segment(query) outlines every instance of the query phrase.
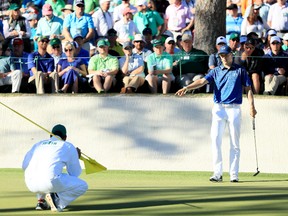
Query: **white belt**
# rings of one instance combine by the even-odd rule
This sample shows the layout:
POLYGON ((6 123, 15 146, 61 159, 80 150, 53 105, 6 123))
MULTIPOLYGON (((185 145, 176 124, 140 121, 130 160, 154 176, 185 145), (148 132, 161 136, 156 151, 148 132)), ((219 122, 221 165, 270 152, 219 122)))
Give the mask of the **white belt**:
POLYGON ((234 103, 230 104, 216 103, 216 105, 226 108, 235 108, 240 106, 240 104, 238 104, 234 103))

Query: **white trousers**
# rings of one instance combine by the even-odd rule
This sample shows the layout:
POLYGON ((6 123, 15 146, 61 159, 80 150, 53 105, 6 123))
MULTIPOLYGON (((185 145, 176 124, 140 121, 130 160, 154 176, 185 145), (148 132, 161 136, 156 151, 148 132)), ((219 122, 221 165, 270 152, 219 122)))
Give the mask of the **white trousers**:
POLYGON ((86 192, 88 188, 88 186, 86 182, 77 177, 71 176, 65 173, 51 180, 40 178, 35 177, 32 176, 31 178, 27 176, 25 177, 25 181, 28 188, 31 192, 37 193, 37 197, 39 201, 39 198, 44 199, 46 194, 52 192, 53 192, 57 193, 60 200, 57 204, 57 206, 63 209, 70 203, 86 192))
POLYGON ((0 79, 0 86, 7 85, 12 85, 12 92, 19 92, 20 88, 23 75, 21 71, 20 70, 16 70, 14 71, 10 74, 4 78, 2 79, 0 79))
POLYGON ((212 122, 211 131, 212 147, 213 159, 214 175, 219 177, 223 175, 222 152, 221 148, 222 144, 222 139, 226 125, 228 125, 230 140, 230 166, 229 170, 230 176, 230 180, 238 178, 239 167, 240 151, 239 141, 240 137, 241 121, 241 112, 240 105, 236 104, 226 105, 218 104, 214 104, 212 111, 212 122))

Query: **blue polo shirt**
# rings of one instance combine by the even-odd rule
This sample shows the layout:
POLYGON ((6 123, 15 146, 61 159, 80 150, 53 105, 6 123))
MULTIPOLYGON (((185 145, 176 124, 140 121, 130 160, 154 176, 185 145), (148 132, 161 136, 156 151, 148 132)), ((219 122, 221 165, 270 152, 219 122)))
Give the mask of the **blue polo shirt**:
POLYGON ((245 86, 251 86, 251 82, 247 72, 244 68, 239 65, 233 63, 230 69, 224 68, 224 66, 222 65, 215 68, 211 70, 210 71, 205 77, 206 80, 211 84, 214 80, 214 102, 216 103, 231 104, 241 104, 242 102, 242 87, 245 86))
POLYGON ((12 52, 12 55, 11 56, 16 69, 19 70, 20 70, 26 74, 29 75, 28 64, 28 55, 30 55, 26 52, 23 52, 23 53, 22 57, 15 57, 12 52))
POLYGON ((64 20, 63 27, 67 27, 73 39, 76 34, 81 34, 84 39, 88 33, 88 29, 91 28, 93 29, 94 27, 93 21, 91 16, 89 14, 85 14, 78 19, 76 16, 75 12, 66 16, 64 20))
POLYGON ((82 48, 81 48, 77 56, 75 57, 80 57, 82 61, 83 61, 86 66, 88 66, 89 60, 90 60, 90 56, 88 51, 82 48))
POLYGON ((52 56, 47 53, 43 56, 40 55, 38 51, 37 51, 30 54, 29 53, 28 60, 28 67, 30 75, 31 76, 33 76, 33 71, 32 73, 31 68, 35 67, 38 70, 36 71, 49 72, 53 72, 55 67, 54 64, 54 60, 52 56))

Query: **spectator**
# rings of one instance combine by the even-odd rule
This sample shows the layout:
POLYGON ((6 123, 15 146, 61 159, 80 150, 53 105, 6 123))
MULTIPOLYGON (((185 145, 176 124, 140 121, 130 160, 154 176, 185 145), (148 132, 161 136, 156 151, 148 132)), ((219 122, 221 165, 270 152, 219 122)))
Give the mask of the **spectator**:
POLYGON ((92 77, 93 85, 97 92, 100 93, 108 92, 110 89, 115 78, 115 76, 118 72, 119 67, 118 60, 117 58, 108 54, 108 48, 110 45, 109 41, 106 39, 100 39, 97 43, 97 49, 99 53, 99 54, 92 57, 91 58, 89 62, 88 69, 89 75, 93 76, 92 77))
POLYGON ((66 4, 64 8, 61 9, 62 14, 61 14, 60 18, 62 18, 64 20, 67 15, 73 13, 74 12, 73 7, 74 6, 70 4, 66 4))
POLYGON ((268 15, 268 24, 270 27, 271 28, 276 30, 277 32, 277 36, 282 37, 286 33, 288 33, 288 4, 286 4, 286 0, 277 0, 277 3, 273 4, 270 8, 268 15))
POLYGON ((175 81, 175 77, 172 72, 173 60, 171 56, 171 55, 164 51, 164 46, 162 41, 160 40, 155 39, 152 43, 153 43, 153 47, 154 53, 153 53, 147 57, 147 62, 148 74, 146 77, 146 81, 147 79, 150 89, 151 93, 157 93, 158 88, 162 83, 162 94, 166 94, 170 92, 171 82, 175 81))
POLYGON ((14 38, 12 41, 12 50, 11 57, 15 67, 15 70, 20 70, 22 73, 21 92, 28 92, 30 91, 28 85, 29 74, 28 65, 28 55, 30 55, 26 52, 24 52, 24 44, 23 39, 19 38, 14 38))
POLYGON ((244 45, 247 40, 247 35, 241 35, 240 38, 240 45, 238 49, 238 51, 243 52, 245 50, 244 45))
POLYGON ((65 39, 69 41, 73 41, 73 38, 78 34, 82 35, 83 39, 83 43, 82 48, 88 51, 89 53, 90 47, 90 40, 93 39, 94 35, 94 28, 93 21, 90 15, 84 13, 84 6, 85 8, 84 0, 76 0, 75 5, 75 12, 72 13, 66 16, 64 20, 63 27, 63 34, 65 37, 65 39))
POLYGON ((74 57, 75 47, 73 43, 71 42, 67 42, 64 46, 64 50, 67 57, 63 59, 60 60, 57 66, 57 72, 62 81, 64 85, 63 86, 58 92, 59 93, 66 93, 69 87, 72 86, 72 93, 78 93, 78 83, 82 81, 81 77, 86 77, 87 73, 85 64, 84 63, 80 58, 76 58, 74 57))
MULTIPOLYGON (((55 16, 60 17, 62 14, 62 10, 65 6, 65 4, 66 4, 64 0, 46 0, 46 2, 44 3, 51 5, 54 17, 55 16)), ((42 12, 43 16, 44 15, 43 13, 43 9, 42 12)), ((43 7, 44 9, 45 4, 43 7)))
POLYGON ((117 41, 117 32, 116 30, 112 28, 113 29, 109 29, 107 33, 107 38, 109 42, 110 46, 109 47, 109 54, 115 56, 119 58, 123 56, 124 56, 124 51, 123 53, 122 47, 117 41))
POLYGON ((176 79, 177 80, 177 84, 181 87, 188 85, 196 80, 197 80, 203 77, 206 72, 207 74, 208 68, 208 54, 205 52, 201 50, 193 48, 193 36, 189 34, 183 34, 182 38, 181 45, 183 49, 179 54, 179 61, 176 67, 176 71, 178 71, 176 79))
POLYGON ((92 16, 93 20, 93 25, 96 31, 97 35, 97 37, 102 37, 102 38, 106 36, 109 29, 113 28, 113 20, 112 16, 108 10, 109 10, 110 4, 110 0, 100 0, 100 7, 94 12, 92 16))
POLYGON ((45 92, 44 85, 47 84, 51 84, 52 88, 51 89, 52 93, 58 92, 59 88, 58 79, 58 75, 54 70, 55 66, 54 65, 54 60, 52 56, 47 53, 47 47, 49 42, 49 38, 46 36, 41 36, 37 38, 38 46, 38 51, 32 52, 34 53, 29 54, 28 59, 28 68, 30 73, 30 77, 28 81, 30 83, 34 83, 36 87, 36 90, 37 94, 44 94, 45 92))
POLYGON ((135 34, 139 34, 140 33, 136 25, 133 21, 133 14, 131 13, 135 12, 128 7, 126 7, 123 11, 123 17, 118 21, 114 24, 114 28, 116 31, 118 36, 117 41, 122 44, 127 41, 132 41, 134 37, 135 34))
POLYGON ((133 20, 136 24, 138 28, 138 29, 141 33, 146 27, 149 27, 152 31, 152 35, 153 37, 157 37, 157 39, 160 39, 162 34, 165 30, 165 28, 164 21, 160 15, 157 11, 153 11, 148 8, 146 0, 137 0, 136 4, 138 12, 134 15, 133 20))
POLYGON ((25 173, 25 181, 26 185, 30 191, 37 194, 38 202, 35 210, 45 210, 49 208, 45 200, 45 197, 52 211, 62 211, 71 202, 86 192, 88 187, 86 182, 78 178, 82 171, 79 161, 81 154, 80 149, 76 148, 70 143, 66 141, 67 137, 67 133, 66 128, 62 125, 58 124, 53 127, 52 134, 48 140, 43 140, 35 144, 26 154, 22 164, 22 168, 25 173), (39 166, 39 161, 41 161, 41 166, 39 166))
MULTIPOLYGON (((50 39, 57 38, 63 39, 62 38, 63 20, 60 18, 54 15, 53 14, 53 10, 50 4, 44 4, 42 11, 43 16, 39 21, 37 26, 36 35, 36 39, 40 36, 50 36, 50 39)), ((47 51, 49 53, 53 52, 51 46, 48 46, 47 51)))
POLYGON ((144 84, 145 80, 144 66, 144 62, 142 57, 136 54, 133 54, 132 51, 133 46, 131 42, 127 42, 123 43, 123 51, 125 55, 119 59, 119 62, 121 70, 124 76, 123 80, 124 86, 121 90, 120 94, 121 93, 132 93, 136 92, 138 88, 144 84))
POLYGON ((251 8, 255 7, 255 5, 259 6, 260 7, 259 12, 259 14, 263 21, 263 23, 267 23, 268 14, 270 9, 270 5, 266 4, 263 0, 255 0, 253 1, 254 5, 249 5, 246 10, 245 13, 244 17, 246 18, 249 15, 251 8))
POLYGON ((288 49, 288 33, 287 33, 285 34, 284 34, 283 39, 282 43, 283 41, 282 50, 287 53, 288 49))
POLYGON ((30 26, 27 20, 21 15, 20 10, 20 6, 15 3, 14 3, 10 5, 9 10, 9 18, 8 20, 4 20, 3 24, 3 28, 5 39, 5 41, 3 45, 4 53, 11 42, 12 39, 18 37, 23 38, 24 44, 24 48, 26 52, 30 52, 31 51, 30 40, 30 35, 31 31, 30 30, 30 26))
POLYGON ((130 4, 130 0, 122 0, 122 3, 114 8, 113 15, 113 20, 115 24, 123 18, 124 14, 124 9, 130 9, 131 13, 134 14, 137 10, 138 9, 134 6, 130 4))
POLYGON ((1 42, 0 45, 0 86, 7 85, 12 85, 12 93, 17 93, 19 92, 22 78, 22 71, 18 70, 17 70, 11 57, 5 57, 2 55, 3 51, 3 48, 1 42))
POLYGON ((152 31, 151 29, 147 27, 148 28, 145 28, 142 32, 143 37, 144 35, 145 47, 145 48, 152 51, 153 53, 153 48, 152 39, 153 41, 152 31))
POLYGON ((276 36, 277 34, 277 33, 274 29, 271 29, 267 30, 265 39, 264 44, 263 50, 265 54, 269 53, 270 51, 270 41, 271 37, 276 36))
POLYGON ((138 55, 142 56, 144 62, 148 61, 147 60, 147 57, 153 52, 150 50, 145 48, 145 43, 146 43, 142 35, 140 34, 136 34, 133 41, 134 47, 132 51, 134 54, 138 54, 138 55))
POLYGON ((59 60, 66 57, 65 53, 63 53, 62 48, 61 40, 58 38, 54 38, 50 40, 49 45, 51 46, 52 50, 51 56, 53 57, 54 61, 55 70, 56 72, 58 61, 59 63, 59 60))
POLYGON ((216 67, 221 65, 222 64, 221 59, 218 53, 221 47, 228 44, 227 43, 227 42, 225 37, 223 36, 219 36, 216 40, 216 48, 217 52, 210 55, 209 57, 209 61, 208 63, 209 69, 214 69, 216 67))
POLYGON ((76 34, 73 39, 76 44, 74 45, 75 49, 74 53, 75 57, 81 58, 85 65, 88 66, 88 64, 90 57, 90 53, 86 50, 82 48, 84 42, 83 39, 82 35, 78 34, 76 34))
POLYGON ((269 28, 269 27, 265 21, 259 16, 259 11, 261 7, 262 6, 254 5, 252 10, 249 11, 248 17, 244 18, 244 19, 241 25, 241 35, 246 35, 250 33, 251 32, 253 32, 257 33, 258 37, 261 38, 263 37, 264 30, 268 30, 269 28))
POLYGON ((175 0, 174 3, 170 4, 167 8, 165 14, 165 23, 167 27, 167 29, 173 33, 173 38, 176 39, 176 37, 186 31, 190 31, 194 24, 194 17, 188 7, 184 4, 183 5, 182 0, 175 0), (186 23, 186 19, 190 20, 189 24, 187 26, 186 23))
POLYGON ((284 53, 281 49, 281 39, 277 36, 273 36, 270 41, 271 51, 264 55, 263 64, 263 70, 265 77, 264 90, 263 94, 268 95, 275 95, 276 92, 279 86, 287 82, 287 77, 286 79, 287 74, 286 72, 288 69, 288 63, 287 59, 288 55, 284 53))
POLYGON ((243 19, 241 15, 239 14, 238 13, 238 6, 235 4, 230 4, 226 9, 228 10, 228 14, 226 17, 226 40, 229 40, 230 36, 232 33, 236 33, 240 35, 241 31, 241 26, 243 19))
POLYGON ((235 63, 240 65, 244 67, 248 73, 250 78, 252 81, 252 89, 254 94, 259 94, 260 92, 261 85, 262 67, 262 59, 263 53, 256 49, 256 40, 252 38, 250 38, 245 42, 244 47, 245 50, 241 53, 241 56, 237 56, 234 61, 235 63))
POLYGON ((239 51, 237 49, 239 48, 240 42, 240 35, 237 33, 233 33, 230 35, 229 42, 229 47, 231 48, 233 56, 235 56, 240 55, 239 51))
POLYGON ((84 12, 90 15, 92 15, 93 14, 95 9, 98 7, 99 7, 99 0, 84 0, 85 3, 85 7, 84 12))
POLYGON ((169 38, 166 38, 164 46, 165 46, 165 52, 166 52, 172 56, 173 62, 173 66, 177 64, 178 63, 176 63, 179 58, 178 59, 177 55, 180 51, 177 47, 176 49, 176 44, 174 39, 171 37, 167 37, 169 38))
MULTIPOLYGON (((33 6, 38 8, 39 9, 41 9, 45 3, 45 0, 23 0, 22 3, 22 8, 25 8, 23 9, 28 8, 26 9, 30 10, 30 6, 32 6, 33 4, 33 6)), ((42 16, 41 10, 40 10, 39 17, 43 17, 42 16)))
POLYGON ((33 39, 36 38, 37 27, 38 23, 37 15, 35 14, 31 14, 27 17, 27 21, 28 20, 31 31, 30 39, 31 49, 33 51, 37 50, 38 48, 37 42, 33 39))

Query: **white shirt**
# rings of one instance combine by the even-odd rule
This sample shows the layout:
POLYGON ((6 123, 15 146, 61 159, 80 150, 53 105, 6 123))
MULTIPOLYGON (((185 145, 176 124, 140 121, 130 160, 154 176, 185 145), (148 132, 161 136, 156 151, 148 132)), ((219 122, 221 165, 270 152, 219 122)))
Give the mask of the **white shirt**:
POLYGON ((111 14, 109 12, 105 12, 100 8, 95 12, 93 13, 92 17, 94 25, 95 28, 99 36, 106 36, 108 30, 112 28, 113 28, 113 22, 111 14))
POLYGON ((271 22, 271 28, 276 30, 277 31, 284 30, 288 30, 288 4, 282 7, 277 3, 274 3, 270 8, 268 15, 268 22, 271 22))
POLYGON ((115 23, 114 28, 117 32, 118 38, 122 41, 127 41, 132 38, 135 34, 139 34, 140 33, 136 25, 132 20, 127 23, 125 23, 123 19, 122 19, 115 23))
MULTIPOLYGON (((144 62, 142 56, 141 56, 137 54, 132 54, 133 55, 129 56, 128 71, 128 73, 130 73, 141 66, 144 66, 144 62)), ((122 68, 126 60, 126 56, 119 58, 120 69, 121 68, 122 68)), ((145 77, 145 74, 143 70, 142 73, 136 75, 138 76, 145 77)))
MULTIPOLYGON (((122 19, 123 17, 123 12, 124 8, 128 7, 127 6, 123 4, 121 4, 119 5, 114 8, 113 15, 113 21, 116 22, 122 19)), ((137 8, 134 6, 130 4, 129 7, 132 10, 134 10, 133 14, 135 14, 137 12, 137 8)))

